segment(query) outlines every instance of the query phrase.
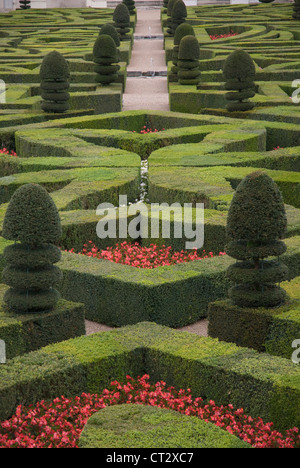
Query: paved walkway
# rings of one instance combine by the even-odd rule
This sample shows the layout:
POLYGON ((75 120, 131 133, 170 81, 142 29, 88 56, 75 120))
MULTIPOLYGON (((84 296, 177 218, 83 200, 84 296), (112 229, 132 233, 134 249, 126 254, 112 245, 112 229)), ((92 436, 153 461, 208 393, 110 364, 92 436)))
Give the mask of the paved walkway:
POLYGON ((147 109, 169 111, 169 100, 167 84, 167 67, 165 61, 165 56, 163 46, 163 38, 160 20, 160 8, 146 9, 137 9, 137 21, 134 44, 130 63, 127 69, 128 74, 125 92, 123 96, 123 110, 136 110, 147 109))

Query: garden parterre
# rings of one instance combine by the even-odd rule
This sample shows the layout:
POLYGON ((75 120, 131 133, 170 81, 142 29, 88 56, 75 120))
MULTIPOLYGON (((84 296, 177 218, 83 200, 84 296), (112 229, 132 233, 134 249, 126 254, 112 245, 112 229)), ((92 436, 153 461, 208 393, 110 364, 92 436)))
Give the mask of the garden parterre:
MULTIPOLYGON (((149 160, 148 202, 205 203, 205 249, 216 253, 224 250, 225 230, 227 212, 235 189, 243 177, 257 168, 265 170, 278 184, 283 194, 288 218, 287 253, 282 256, 290 271, 291 285, 298 285, 300 258, 299 119, 297 106, 293 105, 288 95, 291 91, 290 77, 296 77, 297 49, 297 34, 287 30, 267 29, 265 23, 271 19, 266 9, 258 21, 250 15, 239 25, 224 26, 225 13, 212 23, 211 10, 189 9, 189 16, 200 40, 209 35, 227 34, 232 28, 238 35, 215 40, 212 52, 210 38, 207 47, 200 44, 203 61, 213 68, 204 71, 206 104, 189 113, 168 113, 135 111, 119 114, 94 115, 107 111, 103 100, 97 104, 95 98, 89 103, 74 94, 74 105, 66 115, 51 116, 40 113, 38 103, 38 66, 45 52, 59 45, 71 64, 71 93, 90 93, 92 73, 85 62, 89 63, 91 46, 96 36, 94 31, 109 12, 62 11, 41 15, 43 30, 50 23, 49 40, 42 40, 33 11, 26 18, 18 13, 8 15, 8 25, 3 35, 3 79, 11 76, 7 90, 8 102, 0 116, 0 135, 2 146, 17 153, 17 158, 1 154, 0 165, 1 225, 10 198, 17 188, 28 182, 37 182, 48 189, 60 212, 63 228, 61 249, 80 249, 90 239, 101 249, 111 244, 96 237, 97 206, 104 201, 118 206, 119 195, 126 194, 130 203, 140 196, 141 160, 149 160), (270 86, 270 70, 265 70, 260 88, 265 90, 264 97, 258 99, 260 105, 246 115, 230 116, 220 107, 222 63, 234 44, 241 47, 241 35, 259 55, 266 48, 267 57, 257 65, 266 69, 287 56, 277 51, 278 39, 292 45, 288 69, 278 67, 270 86), (74 48, 67 40, 66 27, 72 36, 83 20, 87 28, 74 48), (139 134, 144 126, 162 130, 154 133, 139 134), (270 40, 268 48, 255 44, 256 38, 270 40), (278 87, 276 80, 281 82, 279 99, 274 100, 278 87), (24 27, 23 41, 16 30, 24 27), (199 31, 207 22, 211 24, 207 31, 199 31), (15 46, 22 51, 16 57, 15 46)), ((1 418, 8 417, 19 403, 33 403, 42 398, 51 398, 63 393, 77 395, 84 391, 95 391, 109 384, 110 379, 149 372, 152 378, 163 378, 179 387, 193 386, 195 394, 213 398, 221 404, 230 403, 244 408, 252 414, 272 420, 282 430, 299 425, 299 369, 289 361, 286 342, 282 343, 283 351, 279 353, 273 340, 282 333, 276 331, 277 321, 268 336, 268 350, 274 357, 214 340, 197 338, 194 346, 205 354, 199 357, 196 351, 193 367, 189 367, 192 338, 186 334, 181 344, 181 335, 147 324, 130 329, 126 340, 120 332, 67 342, 11 360, 8 367, 2 367, 1 418), (153 334, 161 337, 160 344, 148 336, 153 334), (112 355, 106 354, 112 336, 112 355), (174 340, 178 345, 176 351, 171 345, 174 340), (93 348, 93 358, 87 355, 93 348), (250 396, 249 386, 255 386, 250 396)), ((148 321, 177 328, 207 316, 209 303, 226 296, 229 283, 224 273, 233 260, 227 256, 142 271, 128 266, 64 252, 60 265, 64 275, 61 291, 64 300, 84 303, 87 319, 118 327, 148 321)), ((288 313, 293 325, 287 324, 288 330, 299 330, 299 318, 293 296, 288 313)), ((182 250, 185 239, 166 239, 161 235, 157 242, 182 250)), ((22 328, 19 324, 18 345, 14 355, 26 353, 22 345, 22 328)), ((278 16, 286 15, 289 7, 280 5, 278 16)), ((193 87, 193 92, 183 99, 192 103, 196 91, 193 87)), ((9 242, 0 238, 1 252, 9 242)), ((146 246, 155 239, 145 238, 140 241, 146 246)), ((130 45, 126 42, 127 60, 130 53, 130 45)), ((177 221, 175 213, 171 219, 173 227, 177 221)), ((166 38, 166 55, 170 43, 166 38)))

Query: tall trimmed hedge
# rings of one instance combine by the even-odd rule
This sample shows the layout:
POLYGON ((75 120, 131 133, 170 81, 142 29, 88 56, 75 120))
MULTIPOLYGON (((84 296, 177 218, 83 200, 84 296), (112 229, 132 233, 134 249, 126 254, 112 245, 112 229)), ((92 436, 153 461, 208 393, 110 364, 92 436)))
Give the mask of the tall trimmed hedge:
POLYGON ((172 9, 171 18, 170 22, 169 23, 169 27, 167 31, 169 35, 174 36, 177 27, 181 24, 185 23, 187 15, 187 11, 185 3, 181 0, 176 0, 172 9))
POLYGON ((189 35, 182 38, 180 42, 178 56, 178 80, 180 84, 185 85, 197 85, 200 80, 200 74, 201 76, 199 65, 200 50, 198 41, 195 36, 189 35))
POLYGON ((127 35, 130 31, 130 14, 128 9, 125 3, 121 3, 116 6, 116 7, 114 11, 113 16, 114 25, 117 30, 119 35, 120 41, 128 40, 131 38, 127 35))
POLYGON ((226 107, 229 112, 236 111, 249 111, 256 105, 248 100, 255 96, 255 85, 254 81, 256 76, 255 65, 250 55, 245 50, 238 49, 231 53, 227 58, 224 65, 223 74, 225 81, 225 89, 231 92, 225 93, 225 98, 228 102, 226 107))
POLYGON ((174 43, 172 55, 172 64, 173 62, 172 71, 176 76, 178 72, 178 58, 179 48, 180 42, 182 38, 189 35, 191 36, 195 36, 195 33, 193 27, 189 24, 184 22, 177 27, 174 36, 174 43))
POLYGON ((61 259, 61 250, 55 245, 59 242, 61 235, 61 227, 60 218, 56 207, 52 199, 44 188, 36 184, 26 184, 19 188, 13 195, 7 209, 3 224, 3 230, 2 234, 5 239, 16 241, 4 249, 4 258, 7 265, 4 270, 2 280, 9 287, 4 296, 4 301, 11 311, 22 313, 49 311, 54 308, 60 296, 59 292, 55 289, 63 279, 60 269, 53 265, 61 259))
POLYGON ((68 64, 64 57, 58 51, 52 51, 44 57, 40 70, 42 103, 41 105, 42 109, 46 112, 61 113, 67 111, 69 108, 69 100, 70 96, 68 90, 70 86, 69 81, 70 73, 68 64))
POLYGON ((118 52, 115 42, 110 35, 100 35, 97 39, 94 45, 93 52, 93 60, 95 64, 94 69, 97 74, 96 79, 97 82, 103 85, 108 85, 116 81, 118 77, 118 73, 117 73, 120 68, 118 64, 119 59, 118 52))
POLYGON ((286 236, 287 221, 283 199, 279 188, 269 176, 261 171, 257 171, 245 177, 238 186, 233 198, 228 214, 226 233, 228 243, 225 249, 228 255, 239 261, 227 269, 227 277, 236 284, 229 290, 229 296, 235 305, 242 307, 272 307, 279 306, 285 301, 286 295, 285 291, 277 284, 287 279, 288 275, 288 268, 277 260, 266 260, 269 256, 278 257, 286 251, 286 246, 282 239, 286 236))

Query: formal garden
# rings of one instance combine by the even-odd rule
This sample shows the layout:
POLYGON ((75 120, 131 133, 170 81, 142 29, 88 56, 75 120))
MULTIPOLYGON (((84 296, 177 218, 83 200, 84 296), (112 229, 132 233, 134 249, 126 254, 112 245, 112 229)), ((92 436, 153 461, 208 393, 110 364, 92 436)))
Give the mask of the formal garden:
POLYGON ((166 66, 170 111, 155 110, 155 94, 152 110, 123 110, 123 98, 130 73, 126 73, 133 53, 138 16, 134 0, 124 0, 114 8, 84 8, 34 9, 24 0, 16 11, 0 14, 0 262, 2 277, 0 288, 0 448, 300 448, 300 92, 300 2, 275 3, 270 0, 251 5, 212 5, 186 6, 182 0, 165 0, 159 11, 166 66), (207 337, 178 329, 206 320, 207 337), (86 321, 107 326, 108 331, 86 334, 86 321), (186 248, 193 239, 202 225, 205 239, 201 246, 186 248), (198 221, 199 205, 204 209, 204 218, 198 221), (114 236, 101 236, 105 226, 114 236), (159 207, 175 205, 171 212, 159 207), (187 222, 183 230, 182 215, 187 222))

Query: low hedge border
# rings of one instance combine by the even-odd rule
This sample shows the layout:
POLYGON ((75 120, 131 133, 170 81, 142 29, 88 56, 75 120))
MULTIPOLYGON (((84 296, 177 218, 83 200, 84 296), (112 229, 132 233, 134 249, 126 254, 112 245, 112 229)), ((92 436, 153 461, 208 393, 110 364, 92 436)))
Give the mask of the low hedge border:
POLYGON ((300 295, 299 291, 300 277, 297 277, 289 283, 283 283, 282 287, 290 292, 290 298, 288 303, 276 309, 267 309, 261 308, 257 309, 241 308, 235 306, 228 300, 219 301, 209 304, 208 316, 209 318, 209 336, 223 341, 236 343, 237 345, 255 349, 261 352, 267 352, 272 355, 279 356, 290 360, 293 352, 292 344, 294 340, 299 339, 300 333, 300 305, 299 301, 300 295))
POLYGON ((6 358, 9 359, 41 348, 49 344, 77 337, 85 334, 85 313, 83 305, 70 302, 61 299, 54 310, 50 312, 41 314, 31 314, 23 315, 14 313, 7 311, 3 305, 3 295, 7 287, 0 284, 0 296, 2 303, 0 311, 0 339, 4 340, 6 345, 6 358))
POLYGON ((174 330, 151 323, 141 323, 137 325, 77 338, 53 345, 11 360, 5 365, 0 365, 0 419, 7 419, 19 404, 33 404, 42 399, 52 399, 61 395, 67 396, 78 395, 84 392, 96 393, 104 389, 113 379, 124 380, 128 374, 134 377, 148 373, 153 381, 163 380, 176 388, 191 388, 192 395, 214 400, 218 404, 231 404, 237 408, 241 408, 254 417, 260 417, 264 420, 274 422, 275 428, 282 431, 300 425, 300 371, 298 366, 285 359, 264 354, 245 348, 240 348, 233 344, 174 330))
POLYGON ((207 423, 196 417, 192 417, 167 409, 141 405, 132 405, 124 404, 104 408, 89 418, 81 434, 79 441, 79 448, 157 448, 181 447, 198 449, 205 448, 252 448, 249 444, 228 433, 211 423, 207 423))

